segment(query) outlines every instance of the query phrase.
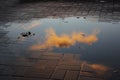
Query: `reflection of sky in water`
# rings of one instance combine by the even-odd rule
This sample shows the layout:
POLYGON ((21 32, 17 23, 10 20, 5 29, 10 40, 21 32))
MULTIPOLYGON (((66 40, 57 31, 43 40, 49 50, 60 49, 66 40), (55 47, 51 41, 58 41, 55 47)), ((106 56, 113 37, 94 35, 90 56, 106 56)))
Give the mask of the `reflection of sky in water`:
POLYGON ((119 50, 120 44, 120 39, 119 34, 120 34, 119 30, 120 30, 119 24, 115 24, 102 22, 97 22, 97 21, 93 19, 89 19, 87 20, 83 18, 78 18, 80 19, 73 17, 68 17, 70 18, 61 19, 63 18, 54 19, 50 18, 46 18, 38 20, 32 20, 25 23, 9 23, 5 24, 11 26, 6 29, 10 32, 6 35, 12 40, 16 42, 11 48, 18 52, 25 52, 26 50, 29 52, 36 50, 40 52, 52 52, 69 53, 73 53, 77 54, 77 53, 82 55, 81 59, 83 59, 89 62, 99 63, 104 64, 111 66, 111 65, 116 66, 120 65, 117 61, 119 61, 120 53, 119 55, 120 49, 119 50), (22 32, 27 32, 29 31, 36 34, 34 36, 22 37, 19 40, 18 38, 22 32))

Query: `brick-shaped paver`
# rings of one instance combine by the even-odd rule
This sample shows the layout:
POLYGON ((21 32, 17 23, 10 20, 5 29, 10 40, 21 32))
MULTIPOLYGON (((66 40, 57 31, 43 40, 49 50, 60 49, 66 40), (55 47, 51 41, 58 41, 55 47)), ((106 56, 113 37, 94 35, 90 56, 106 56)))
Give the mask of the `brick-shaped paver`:
POLYGON ((1 73, 0 74, 3 73, 3 72, 5 68, 5 66, 4 65, 0 65, 0 71, 1 73))
POLYGON ((81 66, 74 66, 64 65, 60 65, 56 67, 58 68, 56 69, 60 69, 69 70, 80 70, 81 66))
POLYGON ((25 78, 17 77, 13 79, 16 80, 52 80, 50 79, 44 79, 40 78, 42 79, 38 78, 25 78))
POLYGON ((92 72, 94 72, 93 68, 88 64, 84 63, 83 62, 81 71, 92 72))
POLYGON ((98 77, 98 75, 94 72, 80 72, 80 76, 92 77, 95 78, 93 77, 98 77))
POLYGON ((42 69, 44 70, 40 69, 40 70, 37 68, 33 68, 33 69, 28 71, 25 75, 25 77, 29 77, 38 78, 45 78, 49 79, 51 76, 54 70, 48 69, 42 69))
POLYGON ((10 75, 15 74, 15 69, 14 71, 15 67, 14 66, 10 67, 12 66, 4 66, 4 70, 3 68, 4 72, 3 70, 1 74, 0 72, 1 75, 10 75))
POLYGON ((4 76, 0 76, 0 80, 52 80, 50 79, 44 79, 40 78, 42 79, 38 78, 29 78, 21 77, 17 77, 7 76, 9 77, 4 76))
POLYGON ((74 54, 64 54, 63 59, 64 60, 73 60, 74 58, 74 54))
POLYGON ((41 69, 45 69, 47 64, 48 60, 38 60, 38 62, 37 60, 33 66, 35 68, 41 69))
POLYGON ((55 69, 59 62, 58 60, 48 60, 48 62, 46 64, 46 68, 49 69, 55 69))
POLYGON ((59 80, 63 80, 66 72, 66 70, 56 69, 54 73, 53 73, 51 78, 54 79, 59 80))
POLYGON ((85 77, 81 76, 78 80, 105 80, 103 79, 95 78, 89 77, 85 77))
POLYGON ((77 60, 73 60, 75 59, 71 60, 60 60, 59 64, 57 65, 63 65, 76 66, 80 66, 81 64, 81 62, 77 60))
POLYGON ((63 57, 63 54, 61 53, 51 53, 47 52, 49 53, 45 53, 41 54, 44 56, 48 56, 59 57, 63 57))
POLYGON ((64 80, 77 80, 79 72, 80 71, 67 71, 66 75, 65 76, 64 80))
POLYGON ((61 57, 55 56, 46 56, 44 55, 40 57, 40 59, 45 60, 57 60, 61 59, 61 57))
POLYGON ((4 76, 0 76, 0 80, 16 80, 15 77, 7 76, 8 77, 4 76))

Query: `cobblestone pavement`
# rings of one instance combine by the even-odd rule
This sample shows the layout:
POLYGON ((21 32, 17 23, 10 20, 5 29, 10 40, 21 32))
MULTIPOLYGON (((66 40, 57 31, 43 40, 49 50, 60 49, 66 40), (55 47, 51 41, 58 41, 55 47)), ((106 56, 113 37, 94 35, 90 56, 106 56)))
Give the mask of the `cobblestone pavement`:
MULTIPOLYGON (((4 53, 0 53, 0 80, 112 80, 110 79, 114 80, 114 79, 110 77, 113 75, 109 68, 103 65, 97 64, 93 64, 89 63, 79 60, 80 56, 79 54, 68 54, 48 53, 31 53, 30 56, 23 56, 13 55, 9 53, 5 54, 4 53)), ((86 16, 84 17, 91 16, 97 16, 98 21, 113 22, 119 22, 120 20, 120 6, 119 4, 105 3, 95 3, 97 4, 89 3, 66 3, 48 2, 44 3, 40 2, 42 3, 37 3, 31 4, 33 3, 26 4, 22 4, 15 7, 9 7, 7 10, 3 9, 0 12, 0 20, 1 24, 18 20, 24 21, 25 20, 29 20, 33 18, 47 18, 45 17, 59 18, 59 17, 63 18, 71 16, 86 16)), ((7 43, 4 43, 0 42, 0 45, 4 46, 2 47, 7 47, 3 44, 9 43, 9 39, 7 38, 3 38, 7 41, 3 41, 7 43)), ((0 37, 8 33, 6 32, 2 32, 1 28, 0 30, 0 37)), ((120 80, 120 75, 119 73, 115 80, 120 80)))
POLYGON ((108 67, 98 64, 92 64, 79 60, 80 55, 78 54, 67 54, 49 53, 34 53, 30 55, 32 56, 26 57, 17 57, 9 55, 4 54, 0 54, 0 80, 106 80, 111 76, 111 72, 110 74, 108 67))
POLYGON ((73 16, 94 16, 100 21, 105 22, 103 21, 110 22, 119 22, 120 20, 120 7, 119 3, 114 3, 116 4, 110 3, 90 3, 92 2, 86 3, 69 3, 53 2, 41 2, 39 3, 33 3, 19 4, 16 6, 8 7, 7 10, 4 6, 1 10, 0 13, 0 22, 4 22, 20 20, 29 20, 33 18, 42 18, 49 17, 53 16, 51 17, 56 18, 60 17, 63 18, 73 16))

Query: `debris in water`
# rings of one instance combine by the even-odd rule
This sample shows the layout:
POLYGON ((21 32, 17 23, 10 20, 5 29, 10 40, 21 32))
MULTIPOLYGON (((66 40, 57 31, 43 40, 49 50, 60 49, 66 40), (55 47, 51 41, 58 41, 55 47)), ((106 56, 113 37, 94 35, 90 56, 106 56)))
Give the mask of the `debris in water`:
POLYGON ((33 36, 35 36, 35 33, 33 33, 33 36))
POLYGON ((86 19, 86 17, 82 17, 85 19, 86 19))
POLYGON ((84 33, 80 34, 84 37, 86 36, 84 33))
POLYGON ((35 36, 35 33, 31 33, 30 31, 26 32, 23 32, 19 34, 21 35, 17 38, 19 39, 28 37, 33 36, 35 36))
POLYGON ((78 15, 77 19, 81 18, 79 17, 78 15))
POLYGON ((27 37, 31 36, 31 32, 30 31, 28 32, 24 32, 20 34, 22 37, 27 37))

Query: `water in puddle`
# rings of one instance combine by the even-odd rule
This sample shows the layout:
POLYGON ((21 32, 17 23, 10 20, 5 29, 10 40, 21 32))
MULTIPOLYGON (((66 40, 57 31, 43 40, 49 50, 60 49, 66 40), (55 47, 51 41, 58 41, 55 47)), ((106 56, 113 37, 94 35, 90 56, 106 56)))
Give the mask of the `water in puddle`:
POLYGON ((24 53, 40 52, 38 53, 49 52, 56 53, 60 53, 69 54, 67 53, 79 54, 81 55, 80 59, 84 60, 91 63, 96 63, 105 65, 111 67, 120 67, 119 60, 120 62, 120 48, 120 36, 119 38, 120 30, 120 23, 106 22, 101 22, 96 19, 97 18, 83 17, 69 17, 67 18, 47 18, 37 19, 33 19, 29 21, 17 22, 6 23, 1 30, 5 35, 2 35, 1 40, 1 52, 5 53, 3 54, 13 53, 11 54, 22 55, 27 55, 24 53))

